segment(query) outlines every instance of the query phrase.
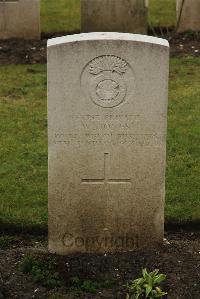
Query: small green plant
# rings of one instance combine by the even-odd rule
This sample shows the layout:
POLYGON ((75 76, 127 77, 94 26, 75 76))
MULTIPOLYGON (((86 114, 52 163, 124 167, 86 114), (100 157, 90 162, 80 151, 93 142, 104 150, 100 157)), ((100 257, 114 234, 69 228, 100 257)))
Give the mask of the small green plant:
POLYGON ((10 247, 14 242, 15 244, 16 238, 12 236, 3 235, 1 236, 0 237, 0 249, 6 249, 10 247))
POLYGON ((185 37, 194 39, 198 39, 200 37, 200 33, 198 32, 193 31, 191 30, 187 30, 185 33, 185 37))
POLYGON ((148 273, 146 269, 142 269, 142 277, 132 281, 126 285, 128 292, 126 298, 127 299, 147 299, 162 298, 163 296, 167 294, 168 293, 163 292, 159 286, 161 282, 162 282, 166 279, 166 275, 162 274, 160 274, 158 269, 148 273))
POLYGON ((71 288, 75 293, 79 294, 82 292, 87 292, 93 294, 94 294, 100 289, 108 288, 112 288, 115 284, 116 282, 113 280, 108 280, 99 282, 88 279, 89 280, 82 280, 78 277, 73 277, 70 282, 71 284, 71 288))
POLYGON ((44 286, 48 288, 52 288, 61 286, 63 283, 58 274, 55 270, 53 265, 53 261, 46 261, 39 258, 37 258, 31 255, 26 255, 28 256, 25 256, 21 263, 20 267, 22 272, 26 274, 28 273, 32 275, 34 281, 40 283, 44 286))

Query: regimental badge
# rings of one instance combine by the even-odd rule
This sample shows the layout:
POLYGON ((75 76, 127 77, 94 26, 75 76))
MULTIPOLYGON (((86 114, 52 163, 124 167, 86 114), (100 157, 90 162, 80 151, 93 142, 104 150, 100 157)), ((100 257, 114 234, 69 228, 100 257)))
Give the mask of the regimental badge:
POLYGON ((94 58, 86 67, 83 72, 84 80, 89 87, 83 86, 88 90, 88 94, 91 100, 97 105, 101 107, 108 108, 116 107, 125 101, 126 96, 127 92, 127 83, 125 79, 128 70, 130 74, 130 67, 127 62, 123 59, 119 57, 111 55, 105 55, 98 57, 94 58))

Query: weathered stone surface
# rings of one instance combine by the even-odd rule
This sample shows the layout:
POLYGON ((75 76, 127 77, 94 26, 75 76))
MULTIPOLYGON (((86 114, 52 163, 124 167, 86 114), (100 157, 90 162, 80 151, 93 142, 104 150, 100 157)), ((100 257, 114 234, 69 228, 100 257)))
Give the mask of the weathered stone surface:
POLYGON ((200 31, 200 1, 198 0, 185 0, 184 3, 183 2, 183 0, 177 0, 177 19, 178 21, 181 13, 180 24, 178 28, 178 32, 183 32, 188 30, 199 31, 200 31), (182 13, 181 15, 182 2, 183 4, 183 5, 182 13))
POLYGON ((81 0, 81 24, 82 32, 121 32, 134 33, 147 34, 147 0, 85 0, 81 0))
POLYGON ((40 39, 40 0, 0 0, 0 39, 16 38, 31 39, 40 39))
POLYGON ((167 115, 168 72, 169 48, 167 40, 147 36, 119 33, 88 33, 49 40, 48 45, 48 120, 49 142, 49 251, 61 254, 68 254, 74 252, 106 252, 130 250, 157 242, 161 242, 163 238, 165 179, 165 158, 167 115))

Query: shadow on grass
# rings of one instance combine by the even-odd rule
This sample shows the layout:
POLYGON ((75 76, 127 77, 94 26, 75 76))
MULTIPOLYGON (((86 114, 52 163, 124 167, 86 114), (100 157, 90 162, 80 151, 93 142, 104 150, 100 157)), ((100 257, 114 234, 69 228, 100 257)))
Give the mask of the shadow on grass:
POLYGON ((35 236, 39 236, 46 235, 48 234, 48 230, 47 226, 41 225, 30 225, 24 226, 19 224, 7 223, 0 221, 0 234, 22 234, 24 235, 29 234, 35 236))
MULTIPOLYGON (((0 220, 0 234, 7 234, 12 235, 16 234, 25 235, 29 234, 33 236, 43 236, 48 234, 48 227, 44 225, 30 225, 24 226, 20 224, 16 224, 1 222, 0 220)), ((193 221, 180 222, 172 221, 167 221, 165 224, 165 231, 168 232, 176 232, 183 231, 187 232, 194 231, 200 231, 200 220, 195 220, 193 221)))

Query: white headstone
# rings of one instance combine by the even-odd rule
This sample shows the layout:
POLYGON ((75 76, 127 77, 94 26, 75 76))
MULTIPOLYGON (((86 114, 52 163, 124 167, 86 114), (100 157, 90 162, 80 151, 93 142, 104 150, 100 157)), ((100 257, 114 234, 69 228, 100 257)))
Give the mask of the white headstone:
POLYGON ((178 22, 180 18, 180 23, 178 28, 178 32, 183 32, 189 30, 196 31, 200 31, 200 0, 177 0, 177 20, 178 22))
POLYGON ((138 35, 118 33, 89 33, 52 39, 48 41, 48 108, 49 164, 49 251, 61 254, 67 254, 75 252, 110 252, 131 250, 157 242, 162 242, 164 222, 165 169, 168 82, 169 46, 167 41, 153 37, 138 35))
POLYGON ((40 0, 0 0, 0 39, 18 38, 29 39, 40 39, 40 0))
POLYGON ((135 33, 146 34, 148 26, 147 19, 147 0, 85 0, 81 0, 81 28, 82 32, 103 32, 101 31, 110 32, 122 32, 135 33))

